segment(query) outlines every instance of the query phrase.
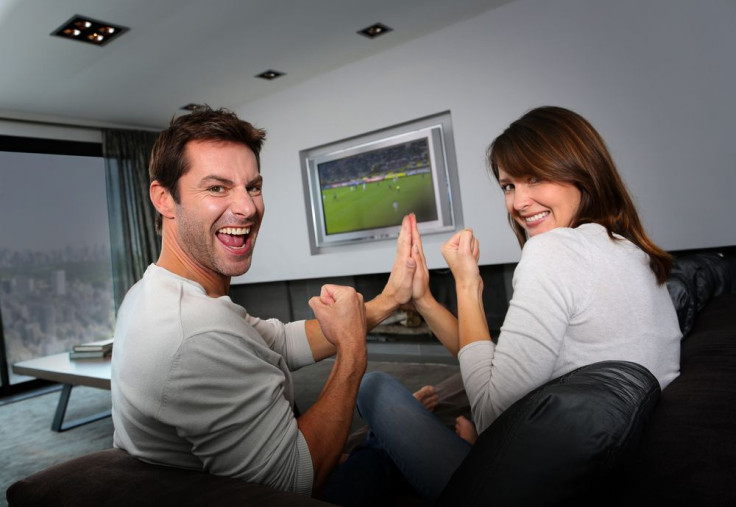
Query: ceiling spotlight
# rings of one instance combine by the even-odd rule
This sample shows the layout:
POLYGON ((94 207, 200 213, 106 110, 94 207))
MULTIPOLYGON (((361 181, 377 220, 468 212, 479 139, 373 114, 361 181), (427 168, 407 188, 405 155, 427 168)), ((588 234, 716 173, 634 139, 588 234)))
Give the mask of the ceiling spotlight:
POLYGON ((286 74, 285 73, 273 70, 268 70, 255 76, 255 77, 261 78, 267 80, 272 80, 282 76, 286 74))
POLYGON ((105 45, 114 38, 120 35, 128 30, 128 28, 121 26, 95 20, 78 15, 75 15, 51 34, 51 35, 93 44, 99 46, 105 45))
POLYGON ((202 104, 190 103, 186 105, 185 105, 180 108, 182 110, 193 111, 203 106, 202 104))
POLYGON ((393 30, 393 29, 387 26, 380 23, 376 23, 357 32, 358 33, 372 39, 385 34, 393 30))

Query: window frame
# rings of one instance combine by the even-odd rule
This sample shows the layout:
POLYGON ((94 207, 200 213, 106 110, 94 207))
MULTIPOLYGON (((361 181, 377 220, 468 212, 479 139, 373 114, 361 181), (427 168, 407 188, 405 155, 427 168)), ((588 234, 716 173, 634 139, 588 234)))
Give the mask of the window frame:
MULTIPOLYGON (((102 142, 74 141, 36 137, 29 137, 6 135, 0 134, 0 151, 73 156, 103 157, 102 142)), ((10 369, 7 356, 2 315, 2 310, 0 307, 0 404, 7 398, 55 385, 58 383, 37 379, 20 382, 16 384, 10 385, 10 369)))

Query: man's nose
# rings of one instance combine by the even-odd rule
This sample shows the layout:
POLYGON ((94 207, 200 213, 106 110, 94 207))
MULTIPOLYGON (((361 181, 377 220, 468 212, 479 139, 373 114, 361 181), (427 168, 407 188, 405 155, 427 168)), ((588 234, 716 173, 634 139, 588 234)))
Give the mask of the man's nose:
POLYGON ((252 216, 255 212, 256 207, 253 198, 247 190, 248 189, 238 189, 233 193, 233 197, 231 203, 231 209, 234 214, 246 217, 252 216))

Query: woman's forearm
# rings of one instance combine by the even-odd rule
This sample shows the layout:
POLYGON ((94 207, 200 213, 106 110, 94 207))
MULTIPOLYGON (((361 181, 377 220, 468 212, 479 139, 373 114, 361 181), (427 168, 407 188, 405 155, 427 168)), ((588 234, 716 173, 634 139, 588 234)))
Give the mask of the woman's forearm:
POLYGON ((483 304, 482 295, 482 283, 479 279, 478 282, 457 286, 458 316, 458 350, 471 343, 477 341, 490 341, 491 337, 488 327, 483 304))
POLYGON ((459 351, 458 332, 458 322, 455 316, 430 295, 413 302, 416 309, 422 316, 427 323, 433 333, 439 340, 455 357, 459 351))

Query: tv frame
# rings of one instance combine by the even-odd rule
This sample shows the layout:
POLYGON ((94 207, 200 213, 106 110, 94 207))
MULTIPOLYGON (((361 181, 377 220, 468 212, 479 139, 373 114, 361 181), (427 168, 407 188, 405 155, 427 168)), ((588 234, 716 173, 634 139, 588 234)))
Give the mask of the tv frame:
POLYGON ((427 141, 434 194, 434 205, 437 217, 430 220, 418 220, 418 228, 422 234, 428 234, 452 232, 462 228, 462 217, 457 169, 450 111, 440 113, 300 151, 300 158, 311 254, 316 255, 342 249, 347 246, 395 239, 399 235, 403 213, 397 217, 397 222, 388 225, 344 232, 328 233, 326 224, 320 173, 320 165, 379 150, 389 149, 409 142, 423 139, 427 141))

